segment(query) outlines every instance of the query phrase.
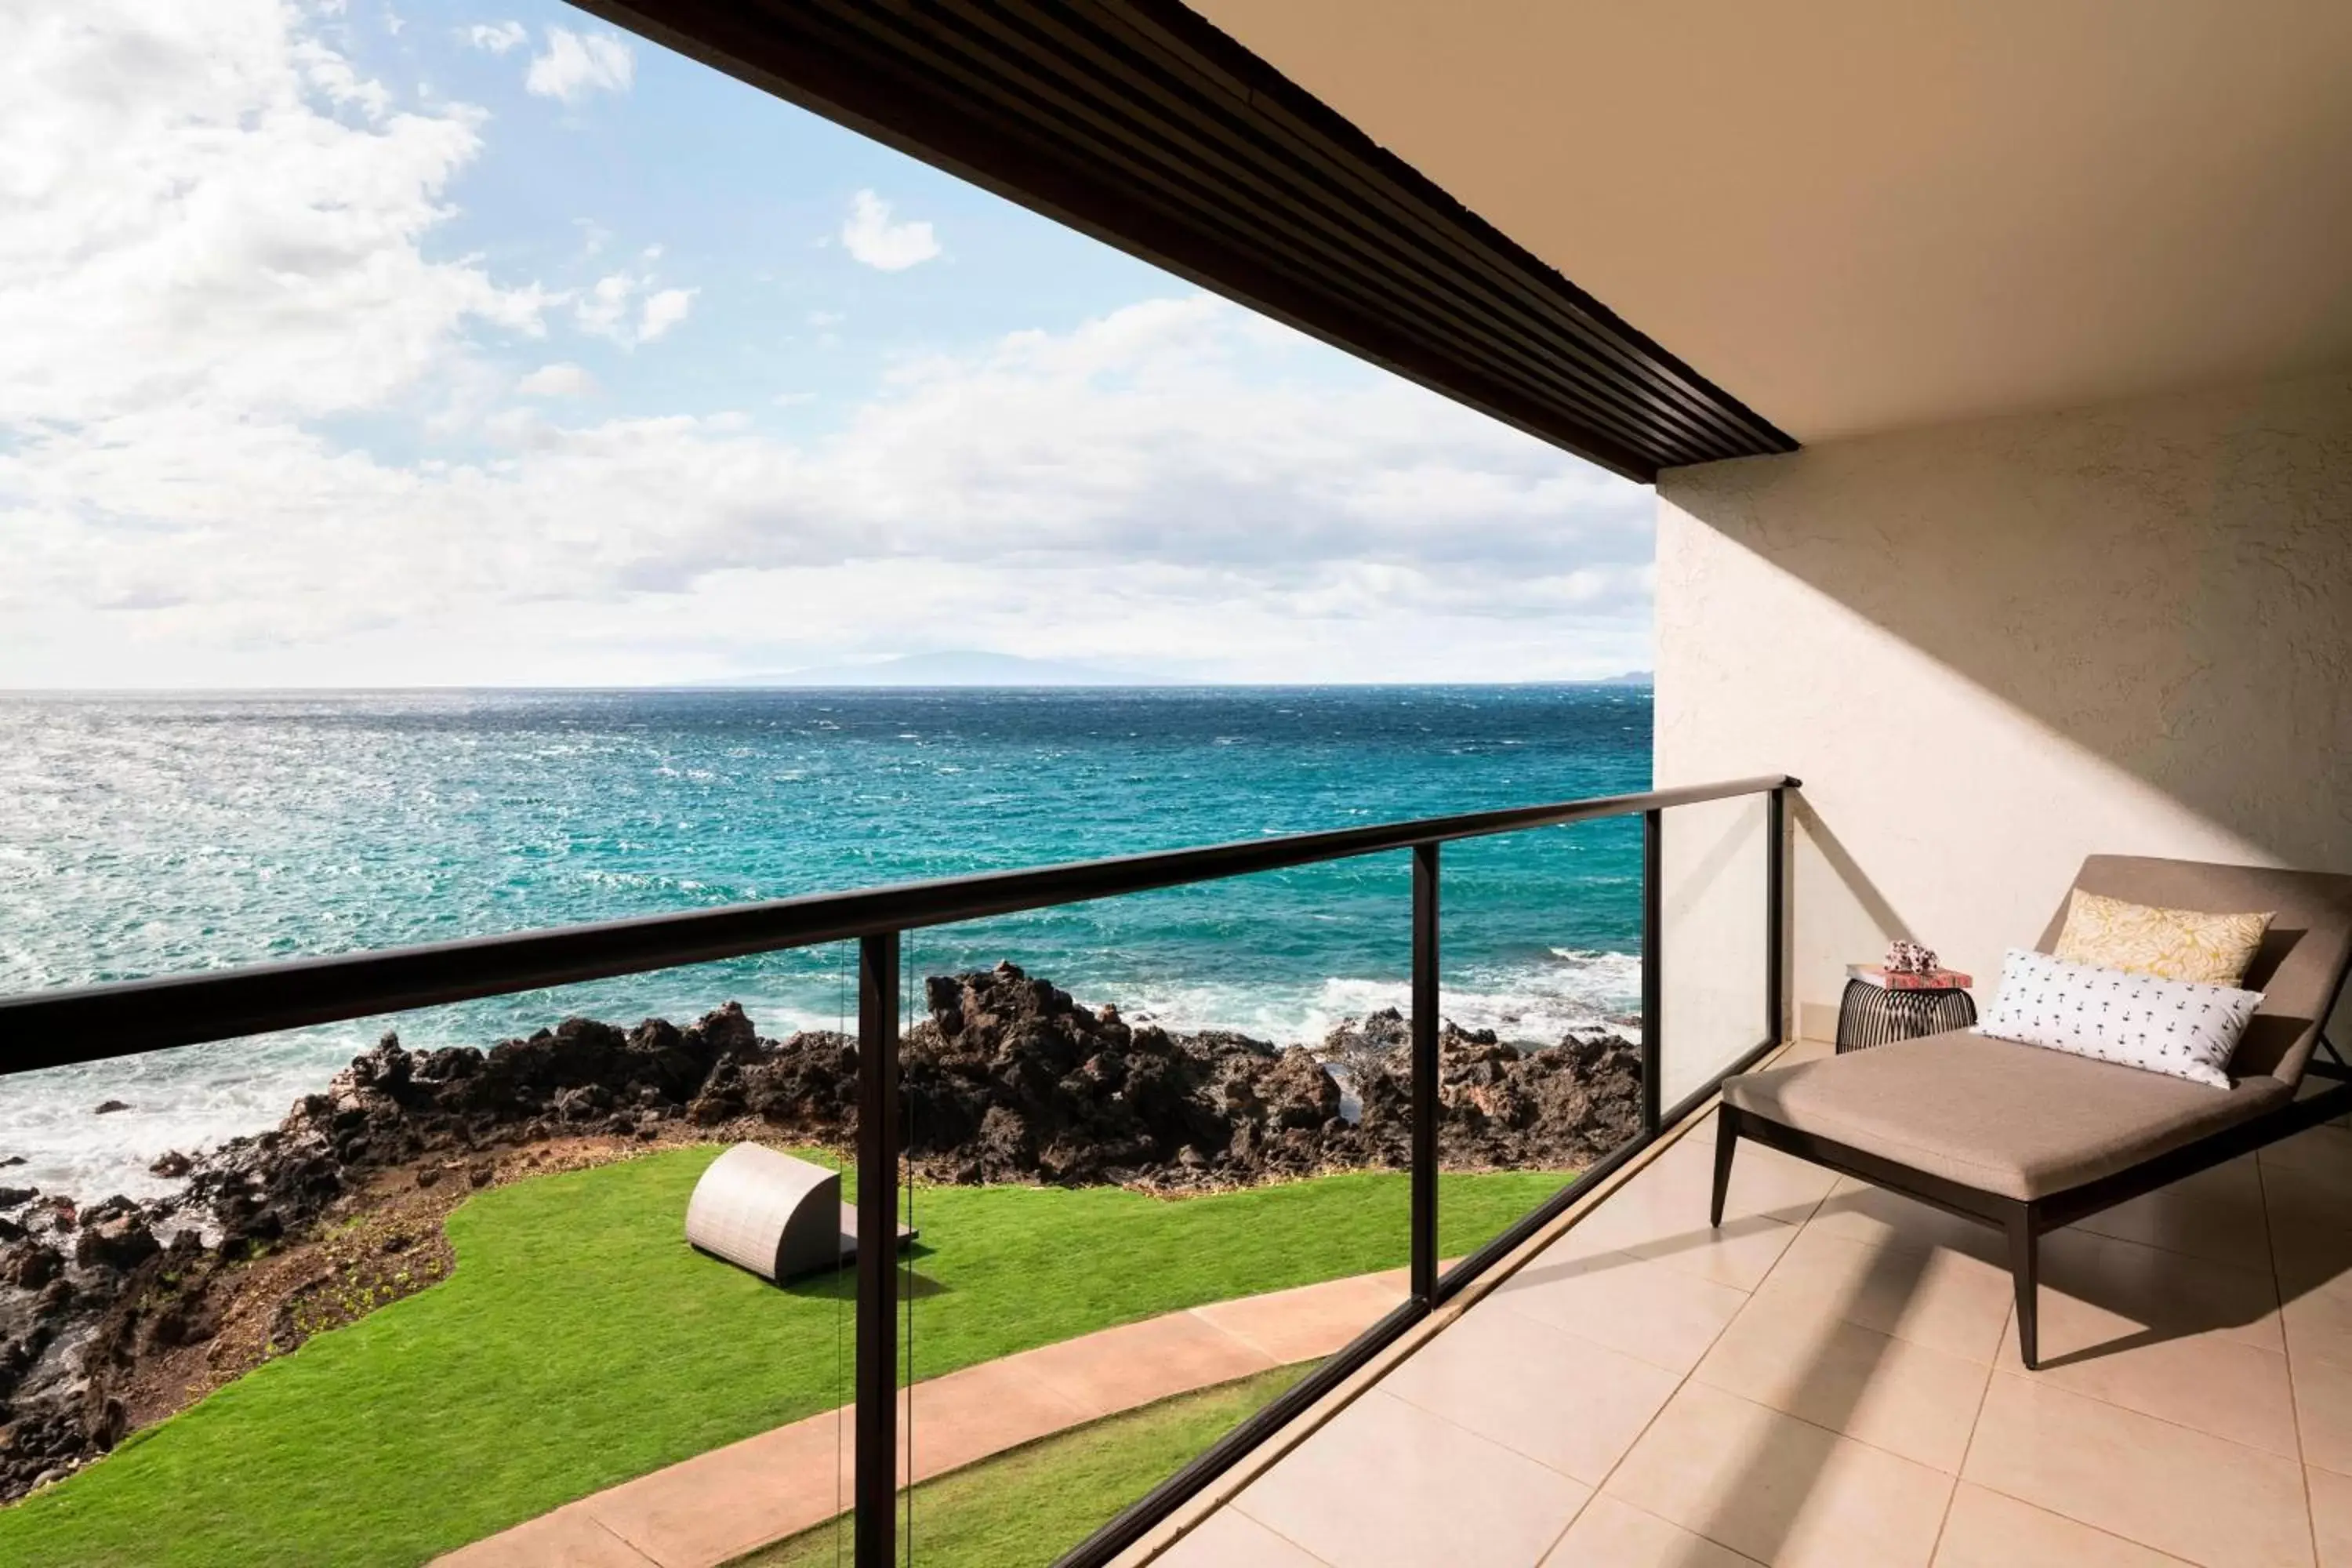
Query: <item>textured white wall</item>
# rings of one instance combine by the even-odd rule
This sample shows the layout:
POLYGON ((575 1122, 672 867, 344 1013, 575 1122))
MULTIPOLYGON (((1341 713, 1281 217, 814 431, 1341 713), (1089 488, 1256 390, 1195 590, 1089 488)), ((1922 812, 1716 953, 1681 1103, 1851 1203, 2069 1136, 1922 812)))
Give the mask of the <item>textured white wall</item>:
MULTIPOLYGON (((2352 374, 2238 391, 1823 443, 1793 455, 1673 469, 1659 480, 1656 774, 1661 785, 1786 769, 1806 784, 1794 821, 1794 997, 1804 1033, 1824 1034, 1847 963, 1874 959, 1895 934, 1922 939, 1989 987, 2004 947, 2032 942, 2086 852, 2145 853, 2352 870, 2352 374)), ((1685 861, 1669 834, 1669 884, 1685 861)), ((1668 972, 1669 1029, 1679 989, 1668 972)))

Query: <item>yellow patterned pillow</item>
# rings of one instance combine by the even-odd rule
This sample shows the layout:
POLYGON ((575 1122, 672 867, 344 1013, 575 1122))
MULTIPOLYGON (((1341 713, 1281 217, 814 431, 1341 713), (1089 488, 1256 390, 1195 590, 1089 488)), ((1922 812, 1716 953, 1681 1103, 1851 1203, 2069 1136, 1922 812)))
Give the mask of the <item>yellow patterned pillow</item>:
POLYGON ((2089 893, 2075 889, 2053 955, 2062 961, 2147 973, 2168 979, 2233 987, 2240 985, 2273 913, 2210 913, 2146 906, 2089 893))

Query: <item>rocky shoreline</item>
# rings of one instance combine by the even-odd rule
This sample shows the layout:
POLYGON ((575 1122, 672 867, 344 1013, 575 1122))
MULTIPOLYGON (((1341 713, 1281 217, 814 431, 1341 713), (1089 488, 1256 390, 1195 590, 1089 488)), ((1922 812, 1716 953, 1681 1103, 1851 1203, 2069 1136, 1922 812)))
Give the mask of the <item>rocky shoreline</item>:
MULTIPOLYGON (((439 1220, 472 1190, 519 1175, 623 1157, 640 1147, 762 1136, 846 1147, 856 1136, 856 1042, 829 1030, 764 1040, 734 1003, 684 1029, 655 1018, 629 1029, 583 1018, 490 1047, 409 1052, 390 1035, 270 1130, 196 1156, 168 1154, 154 1169, 185 1184, 146 1205, 118 1196, 89 1205, 0 1184, 0 1501, 60 1478, 146 1425, 307 1337, 445 1278, 451 1260, 439 1220)), ((902 1042, 903 1122, 911 1166, 923 1179, 950 1183, 1127 1184, 1178 1194, 1344 1169, 1403 1168, 1410 1157, 1409 1025, 1394 1009, 1343 1024, 1314 1049, 1219 1032, 1175 1033, 1077 1003, 1050 983, 1003 963, 994 970, 927 980, 927 1013, 902 1042)), ((1638 1047, 1617 1034, 1590 1031, 1533 1052, 1446 1024, 1441 1036, 1440 1157, 1448 1168, 1570 1168, 1591 1163, 1637 1130, 1641 1093, 1638 1047)))

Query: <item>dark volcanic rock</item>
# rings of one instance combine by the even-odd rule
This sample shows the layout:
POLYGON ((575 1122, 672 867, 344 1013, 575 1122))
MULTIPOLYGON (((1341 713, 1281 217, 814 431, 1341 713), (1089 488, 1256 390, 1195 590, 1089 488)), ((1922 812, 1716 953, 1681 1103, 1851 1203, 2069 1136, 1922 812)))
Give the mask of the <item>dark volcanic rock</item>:
POLYGON ((96 1107, 92 1113, 96 1115, 105 1115, 131 1110, 129 1103, 115 1100, 108 1100, 96 1107))
MULTIPOLYGON (((125 1394, 141 1359, 213 1337, 226 1302, 215 1290, 224 1270, 285 1238, 309 1236, 335 1203, 377 1172, 415 1163, 415 1185, 494 1181, 493 1149, 573 1134, 652 1139, 672 1125, 845 1145, 856 1133, 858 1053, 854 1038, 823 1030, 767 1041, 731 1003, 683 1029, 657 1018, 627 1029, 580 1017, 495 1047, 411 1053, 389 1034, 270 1130, 194 1157, 167 1153, 152 1169, 186 1181, 174 1196, 145 1206, 118 1195, 79 1209, 68 1198, 0 1187, 0 1500, 12 1499, 113 1446, 125 1435, 125 1394)), ((1219 1032, 1179 1034, 1077 1001, 1010 963, 926 982, 926 1015, 902 1042, 902 1120, 910 1162, 932 1180, 1213 1187, 1340 1168, 1403 1167, 1410 1151, 1409 1024, 1393 1009, 1341 1026, 1312 1051, 1219 1032), (1343 1117, 1343 1082, 1360 1110, 1343 1117)), ((1533 1051, 1445 1024, 1440 1038, 1440 1156, 1448 1166, 1563 1169, 1588 1163, 1633 1133, 1640 1107, 1639 1049, 1613 1034, 1575 1037, 1533 1051)))

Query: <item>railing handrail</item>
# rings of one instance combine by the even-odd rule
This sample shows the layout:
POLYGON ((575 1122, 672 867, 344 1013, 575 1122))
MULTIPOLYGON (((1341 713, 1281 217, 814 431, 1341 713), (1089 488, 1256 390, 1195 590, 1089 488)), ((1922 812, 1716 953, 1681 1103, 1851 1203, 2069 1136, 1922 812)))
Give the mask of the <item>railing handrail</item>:
POLYGON ((1796 778, 1777 774, 1710 784, 929 879, 722 907, 261 963, 0 997, 0 1075, 593 980, 946 924, 1496 834, 1649 812, 1800 786, 1796 778))

